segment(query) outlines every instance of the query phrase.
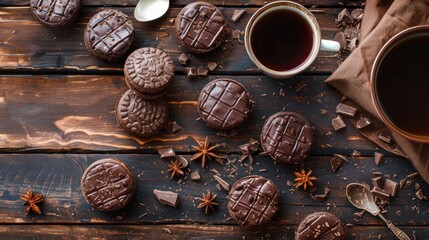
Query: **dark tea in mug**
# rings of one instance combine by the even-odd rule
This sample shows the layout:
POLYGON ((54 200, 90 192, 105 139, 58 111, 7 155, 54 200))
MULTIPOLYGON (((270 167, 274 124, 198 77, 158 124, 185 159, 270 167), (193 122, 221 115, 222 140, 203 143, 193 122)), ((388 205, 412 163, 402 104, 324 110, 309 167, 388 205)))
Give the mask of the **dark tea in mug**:
POLYGON ((276 9, 266 13, 257 21, 253 27, 252 33, 250 37, 250 42, 255 56, 262 65, 272 70, 279 71, 285 71, 293 69, 306 61, 312 50, 313 46, 313 31, 307 19, 300 13, 291 9, 276 9))
POLYGON ((379 67, 375 74, 375 96, 384 114, 390 122, 398 128, 405 132, 415 136, 429 137, 429 30, 426 33, 410 37, 403 40, 392 46, 391 48, 380 61, 379 67))

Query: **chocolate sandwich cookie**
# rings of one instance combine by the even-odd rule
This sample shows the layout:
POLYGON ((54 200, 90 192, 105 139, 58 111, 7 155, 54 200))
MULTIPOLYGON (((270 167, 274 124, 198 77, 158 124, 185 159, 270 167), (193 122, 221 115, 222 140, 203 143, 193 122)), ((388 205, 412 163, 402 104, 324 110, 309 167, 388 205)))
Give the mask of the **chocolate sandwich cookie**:
POLYGON ((134 91, 139 94, 142 98, 150 100, 157 99, 166 93, 166 89, 172 82, 174 75, 175 67, 172 59, 168 55, 168 54, 159 49, 144 47, 136 50, 127 57, 124 68, 125 80, 128 86, 134 91))
POLYGON ((186 5, 177 16, 175 22, 176 32, 176 36, 180 44, 185 47, 189 51, 195 53, 206 53, 211 51, 220 46, 225 36, 227 25, 227 21, 221 11, 211 3, 203 2, 197 2, 186 5))
POLYGON ((244 87, 243 85, 236 81, 229 79, 223 78, 214 80, 207 84, 202 90, 199 96, 197 105, 198 111, 202 119, 210 126, 218 130, 230 130, 240 125, 249 115, 252 105, 249 93, 244 87))
POLYGON ((116 117, 120 126, 136 136, 143 137, 149 137, 157 134, 164 126, 167 122, 168 118, 168 112, 167 102, 159 100, 153 101, 149 101, 145 100, 131 90, 128 90, 119 100, 116 107, 116 117))
POLYGON ((262 147, 265 152, 275 160, 280 163, 293 163, 297 164, 303 162, 309 155, 313 142, 313 130, 309 123, 302 115, 292 112, 280 112, 271 116, 266 120, 262 129, 260 138, 262 147))
POLYGON ((87 168, 84 173, 81 180, 81 190, 87 202, 96 209, 109 212, 118 210, 128 205, 134 195, 135 189, 135 181, 132 173, 128 167, 124 163, 117 159, 111 158, 107 158, 96 161, 87 168))
POLYGON ((345 239, 345 228, 342 222, 335 216, 329 213, 325 212, 315 212, 315 213, 308 215, 298 226, 295 233, 295 240, 341 240, 345 239))
POLYGON ((84 41, 86 46, 90 53, 106 61, 111 62, 118 61, 125 56, 132 45, 134 40, 134 28, 132 22, 127 15, 118 10, 112 9, 106 9, 97 13, 89 20, 84 33, 84 41))
POLYGON ((229 200, 227 208, 232 218, 234 218, 241 226, 248 227, 262 225, 266 224, 272 220, 276 214, 279 208, 279 191, 275 184, 271 181, 261 176, 251 175, 240 179, 234 184, 229 193, 229 200))
POLYGON ((43 24, 49 27, 61 27, 73 22, 77 19, 82 4, 82 0, 69 0, 65 1, 53 0, 30 0, 30 6, 31 10, 34 17, 43 24))

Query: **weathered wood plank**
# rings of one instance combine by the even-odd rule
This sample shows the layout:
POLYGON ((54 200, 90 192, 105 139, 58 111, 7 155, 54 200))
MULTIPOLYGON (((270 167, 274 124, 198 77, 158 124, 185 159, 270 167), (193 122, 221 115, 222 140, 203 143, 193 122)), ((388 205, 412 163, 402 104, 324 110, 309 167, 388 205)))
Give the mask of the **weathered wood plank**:
MULTIPOLYGON (((315 186, 321 191, 327 185, 331 190, 326 202, 317 202, 302 190, 297 190, 287 185, 287 181, 293 181, 293 167, 276 165, 267 157, 255 157, 251 172, 248 166, 249 162, 232 162, 241 156, 229 155, 230 163, 224 165, 211 161, 206 169, 201 169, 200 162, 190 162, 190 171, 198 170, 203 178, 199 183, 186 178, 180 183, 176 180, 171 180, 166 170, 169 162, 160 159, 159 155, 141 154, 122 154, 118 155, 94 154, 0 154, 0 223, 16 223, 77 224, 81 223, 90 224, 167 224, 180 223, 235 224, 230 218, 226 208, 227 202, 227 191, 217 189, 211 169, 216 169, 226 181, 232 184, 238 179, 249 174, 258 174, 272 179, 280 189, 281 206, 279 214, 274 222, 273 226, 298 224, 306 215, 316 211, 328 211, 336 215, 346 223, 361 225, 383 225, 380 220, 366 213, 362 219, 352 214, 359 211, 350 205, 345 196, 345 187, 352 182, 370 182, 373 170, 392 175, 397 173, 396 182, 415 171, 409 162, 398 158, 387 158, 380 166, 376 166, 372 158, 363 158, 351 159, 334 174, 330 168, 330 157, 311 157, 306 163, 307 168, 314 169, 314 174, 318 179, 315 186), (136 177, 137 185, 136 194, 129 207, 114 213, 105 213, 92 209, 85 201, 80 191, 80 179, 84 170, 94 161, 108 157, 116 157, 128 164, 136 177), (18 194, 27 192, 30 186, 37 192, 42 192, 45 196, 45 201, 41 206, 44 214, 40 216, 31 215, 26 216, 18 194), (195 208, 199 202, 194 199, 207 190, 211 190, 218 195, 217 199, 220 205, 215 212, 205 215, 203 210, 195 208), (174 208, 160 205, 152 194, 153 189, 177 191, 180 196, 179 208, 174 208), (237 169, 237 174, 229 175, 231 168, 237 169)), ((429 188, 419 177, 414 179, 412 185, 400 190, 387 209, 386 217, 398 225, 415 226, 428 224, 429 201, 414 200, 414 182, 421 184, 424 193, 428 194, 429 188)), ((192 155, 184 155, 188 160, 192 155)))
MULTIPOLYGON (((90 55, 86 49, 83 39, 84 29, 91 16, 97 12, 100 8, 85 8, 78 22, 66 29, 52 29, 42 26, 32 16, 28 7, 21 8, 0 8, 0 70, 64 70, 75 73, 108 71, 118 73, 122 71, 124 61, 116 63, 106 63, 90 55)), ((168 52, 175 61, 178 73, 184 73, 184 66, 179 64, 178 57, 183 51, 176 40, 174 26, 170 21, 176 16, 180 8, 171 8, 164 18, 150 23, 138 23, 133 19, 136 30, 136 41, 133 49, 141 47, 158 47, 168 52)), ((217 69, 216 73, 249 74, 255 74, 260 73, 248 57, 243 44, 235 40, 229 35, 229 42, 219 49, 210 54, 198 56, 194 54, 191 58, 190 66, 204 66, 213 61, 218 63, 223 67, 217 69)), ((323 51, 313 65, 308 69, 307 73, 333 72, 348 54, 339 55, 323 51)), ((334 20, 341 9, 325 9, 325 13, 317 14, 322 30, 323 38, 332 39, 338 30, 334 20)), ((231 29, 237 29, 244 30, 246 23, 257 8, 249 8, 246 13, 239 22, 230 24, 231 29)), ((221 8, 227 18, 231 18, 234 9, 228 8, 221 8)), ((130 16, 133 16, 133 7, 120 9, 130 16)))
POLYGON ((194 138, 202 140, 207 135, 215 143, 227 143, 226 151, 238 151, 237 147, 252 138, 259 139, 260 130, 266 118, 275 113, 283 110, 300 112, 312 123, 316 131, 316 143, 312 151, 313 155, 331 155, 337 153, 351 154, 356 148, 363 154, 372 155, 377 147, 350 127, 334 133, 330 120, 335 116, 335 108, 341 96, 333 89, 324 83, 325 77, 301 76, 285 81, 275 80, 262 76, 224 76, 240 81, 247 87, 256 103, 250 116, 243 126, 239 127, 237 136, 227 139, 215 135, 217 131, 206 126, 204 122, 195 120, 199 117, 196 108, 196 101, 200 91, 209 81, 223 76, 211 76, 190 81, 184 76, 176 76, 167 96, 171 110, 171 119, 178 122, 184 129, 175 135, 164 129, 157 137, 149 139, 140 139, 132 136, 118 126, 114 113, 116 101, 127 89, 122 76, 84 75, 76 76, 57 75, 38 76, 10 76, 2 75, 0 79, 0 147, 1 151, 93 151, 152 151, 157 148, 170 146, 179 151, 188 151, 195 142, 194 138), (294 87, 303 80, 307 85, 303 90, 296 92, 294 87), (279 96, 280 89, 283 89, 285 96, 279 96), (320 109, 327 109, 327 114, 323 115, 320 109))
MULTIPOLYGON (((179 225, 174 225, 100 225, 96 226, 80 225, 27 225, 24 227, 20 225, 0 225, 0 236, 6 239, 18 239, 22 240, 31 239, 95 239, 99 238, 112 240, 119 239, 170 239, 223 239, 227 240, 248 239, 277 239, 290 240, 294 239, 295 226, 283 226, 279 227, 269 226, 263 228, 251 229, 246 229, 235 226, 219 225, 215 226, 211 225, 179 225)), ((394 239, 394 236, 388 228, 379 226, 355 226, 346 228, 346 239, 351 240, 390 239, 394 239)), ((413 239, 425 239, 429 238, 429 227, 402 227, 401 229, 409 235, 413 239)))
MULTIPOLYGON (((366 1, 362 0, 298 0, 294 1, 309 7, 314 6, 337 7, 341 7, 346 6, 350 7, 361 6, 366 1)), ((214 0, 205 0, 219 6, 261 6, 265 4, 274 0, 214 0)), ((138 0, 86 0, 82 2, 86 6, 135 6, 138 2, 138 0)), ((0 2, 0 6, 25 6, 29 5, 29 1, 25 0, 3 0, 0 2)), ((195 1, 189 0, 176 0, 171 2, 171 6, 183 6, 190 3, 195 1)))

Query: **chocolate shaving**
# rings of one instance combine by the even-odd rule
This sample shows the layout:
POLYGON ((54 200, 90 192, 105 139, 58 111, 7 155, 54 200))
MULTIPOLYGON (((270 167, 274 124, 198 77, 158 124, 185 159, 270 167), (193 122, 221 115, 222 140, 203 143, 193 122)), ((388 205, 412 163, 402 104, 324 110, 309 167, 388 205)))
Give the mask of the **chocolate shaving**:
POLYGON ((419 189, 415 194, 418 199, 421 200, 426 200, 428 199, 427 196, 424 195, 422 189, 419 189))
POLYGON ((384 154, 376 152, 374 152, 375 165, 376 164, 378 166, 380 164, 384 157, 384 154))
POLYGON ((387 143, 391 143, 391 138, 392 140, 391 136, 387 135, 383 132, 380 132, 379 136, 378 137, 379 139, 387 143))
POLYGON ((407 179, 412 179, 418 176, 420 174, 417 172, 413 172, 415 173, 412 173, 406 176, 407 179))
POLYGON ((419 183, 415 183, 415 190, 419 190, 421 187, 419 183))
POLYGON ((370 119, 368 118, 362 117, 357 121, 356 125, 357 129, 362 129, 368 126, 372 123, 370 119))
POLYGON ((343 158, 340 158, 334 155, 334 157, 332 157, 330 161, 331 165, 331 171, 335 173, 345 161, 343 158))
POLYGON ((238 19, 245 13, 246 9, 240 9, 242 10, 237 9, 235 11, 234 9, 233 15, 231 19, 233 22, 237 22, 238 19))
POLYGON ((343 103, 341 103, 337 105, 336 109, 336 113, 342 114, 346 116, 353 117, 354 117, 358 109, 356 108, 343 103))
POLYGON ((390 179, 386 179, 384 186, 384 189, 388 191, 389 192, 391 197, 395 197, 399 187, 399 184, 396 182, 390 179))
POLYGON ((216 180, 220 185, 221 186, 227 191, 229 192, 230 188, 229 184, 227 182, 217 175, 214 175, 214 177, 216 180))
POLYGON ((177 207, 179 198, 179 196, 177 193, 169 191, 163 191, 155 189, 154 190, 153 192, 155 196, 161 204, 173 207, 177 207))
POLYGON ((299 82, 295 87, 295 91, 298 92, 305 88, 307 86, 306 82, 302 80, 302 81, 299 82))
POLYGON ((158 152, 161 157, 161 158, 165 159, 174 158, 176 157, 176 155, 173 149, 171 148, 167 148, 165 149, 159 149, 158 152))
POLYGON ((201 179, 201 177, 198 171, 195 171, 191 173, 191 180, 196 181, 202 180, 201 179))
POLYGON ((341 129, 346 127, 346 125, 341 116, 342 115, 338 115, 336 118, 332 119, 332 125, 335 131, 337 131, 341 129))
POLYGON ((186 65, 188 64, 189 60, 189 56, 187 54, 183 53, 179 56, 179 60, 180 64, 187 66, 186 65))

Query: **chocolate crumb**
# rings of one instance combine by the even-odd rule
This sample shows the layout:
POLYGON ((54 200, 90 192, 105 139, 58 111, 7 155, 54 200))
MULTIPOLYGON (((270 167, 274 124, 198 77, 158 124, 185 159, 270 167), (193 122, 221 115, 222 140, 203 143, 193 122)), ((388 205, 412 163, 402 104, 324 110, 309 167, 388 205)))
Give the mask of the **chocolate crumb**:
POLYGON ((358 21, 362 19, 363 15, 363 9, 359 8, 352 10, 351 14, 352 18, 358 21))
POLYGON ((372 123, 370 119, 368 118, 361 117, 356 124, 357 129, 362 129, 366 127, 372 123))
POLYGON ((229 184, 223 179, 217 175, 214 175, 214 177, 216 180, 222 187, 223 188, 227 191, 229 192, 230 188, 229 184))
POLYGON ((179 60, 180 64, 187 66, 186 65, 188 64, 189 60, 189 56, 187 54, 183 53, 179 56, 179 60))
POLYGON ((173 18, 168 21, 172 24, 174 24, 175 20, 175 18, 173 18))
POLYGON ((245 13, 246 9, 240 9, 242 10, 237 9, 235 11, 234 9, 233 15, 231 19, 233 22, 237 22, 240 17, 245 13))
POLYGON ((341 103, 337 105, 336 109, 336 113, 342 114, 350 117, 354 117, 358 109, 356 108, 343 103, 341 103))
POLYGON ((191 173, 191 180, 196 181, 202 180, 201 179, 201 177, 198 171, 195 171, 191 173))
POLYGON ((384 154, 376 152, 374 152, 375 165, 376 164, 378 166, 380 164, 384 157, 384 154))
POLYGON ((389 198, 390 194, 387 190, 376 187, 375 187, 370 191, 375 195, 373 196, 379 197, 379 198, 384 200, 389 198))
POLYGON ((161 158, 165 159, 174 158, 176 157, 176 155, 173 149, 171 148, 167 148, 165 149, 159 149, 158 152, 161 157, 161 158))
POLYGON ((337 131, 341 129, 346 127, 346 125, 341 116, 342 115, 338 115, 336 118, 332 119, 332 125, 335 131, 337 131))

